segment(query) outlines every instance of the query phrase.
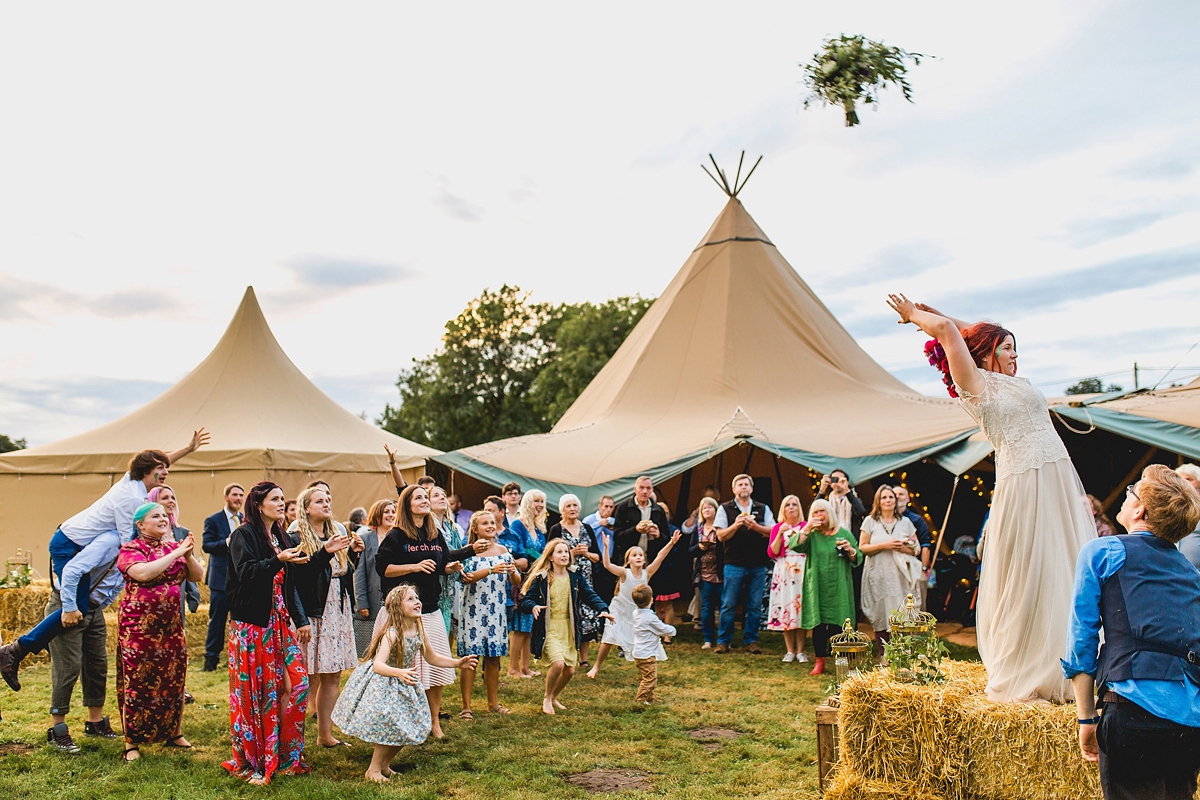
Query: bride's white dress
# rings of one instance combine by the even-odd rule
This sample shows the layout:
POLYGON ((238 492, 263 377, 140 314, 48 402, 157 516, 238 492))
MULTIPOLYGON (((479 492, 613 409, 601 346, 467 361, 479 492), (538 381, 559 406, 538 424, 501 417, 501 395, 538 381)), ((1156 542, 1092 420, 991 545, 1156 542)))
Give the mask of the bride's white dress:
POLYGON ((1044 396, 1028 380, 983 370, 984 389, 978 396, 957 389, 966 409, 975 418, 995 449, 996 483, 985 536, 977 608, 978 649, 989 676, 987 695, 992 701, 1043 701, 1062 703, 1073 697, 1069 682, 1063 678, 1059 659, 1065 654, 1076 560, 1082 546, 1097 535, 1083 486, 1052 423, 1044 396))

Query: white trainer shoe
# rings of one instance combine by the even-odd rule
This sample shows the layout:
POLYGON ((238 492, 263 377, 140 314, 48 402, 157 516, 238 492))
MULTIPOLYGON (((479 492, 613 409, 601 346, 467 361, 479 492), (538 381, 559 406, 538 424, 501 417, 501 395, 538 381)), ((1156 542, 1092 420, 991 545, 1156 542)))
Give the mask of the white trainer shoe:
POLYGON ((807 654, 802 652, 796 655, 795 661, 798 663, 809 663, 810 659, 807 654))
POLYGON ((783 663, 793 663, 796 659, 796 654, 788 652, 784 655, 782 659, 783 663))

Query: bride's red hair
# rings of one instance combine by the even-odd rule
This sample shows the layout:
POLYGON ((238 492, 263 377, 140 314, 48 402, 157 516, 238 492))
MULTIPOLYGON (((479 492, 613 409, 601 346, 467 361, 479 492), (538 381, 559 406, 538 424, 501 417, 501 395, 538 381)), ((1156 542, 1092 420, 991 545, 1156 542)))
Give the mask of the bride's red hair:
MULTIPOLYGON (((988 357, 994 355, 1006 337, 1012 336, 1015 344, 1015 336, 1008 330, 997 324, 985 321, 976 323, 960 330, 962 336, 974 361, 979 368, 985 369, 988 357)), ((935 339, 930 339, 925 346, 925 354, 930 364, 942 373, 943 381, 951 397, 958 397, 950 372, 948 360, 940 343, 935 339)))

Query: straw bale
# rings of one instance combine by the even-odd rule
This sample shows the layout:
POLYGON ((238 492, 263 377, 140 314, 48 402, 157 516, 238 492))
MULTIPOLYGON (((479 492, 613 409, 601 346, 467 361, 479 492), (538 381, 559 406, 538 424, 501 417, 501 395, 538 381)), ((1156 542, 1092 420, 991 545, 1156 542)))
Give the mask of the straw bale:
POLYGON ((851 769, 843 766, 838 766, 829 776, 829 781, 823 796, 825 800, 951 800, 946 795, 940 794, 916 783, 902 782, 890 782, 866 779, 851 769))
POLYGON ((940 794, 955 798, 963 796, 967 781, 963 742, 961 706, 966 698, 981 691, 986 683, 986 673, 982 665, 975 662, 943 662, 947 680, 944 684, 927 686, 896 682, 887 669, 877 669, 850 680, 842 689, 839 717, 841 761, 865 781, 909 786, 929 794, 940 794))
POLYGON ((1047 798, 1100 799, 1101 795, 1097 766, 1084 760, 1079 751, 1075 705, 992 703, 982 696, 972 696, 962 705, 964 748, 969 755, 968 783, 971 796, 1000 800, 1040 800, 1047 798))

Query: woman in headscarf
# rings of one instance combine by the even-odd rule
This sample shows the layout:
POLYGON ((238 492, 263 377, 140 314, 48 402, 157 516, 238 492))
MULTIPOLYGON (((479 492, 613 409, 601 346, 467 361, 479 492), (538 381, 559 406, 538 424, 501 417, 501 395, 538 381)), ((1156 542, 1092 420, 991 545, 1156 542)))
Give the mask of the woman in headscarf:
POLYGON ((145 503, 134 514, 135 537, 120 549, 117 566, 127 582, 118 613, 118 638, 116 660, 119 709, 126 742, 124 758, 128 762, 140 758, 139 745, 163 742, 169 747, 191 748, 181 732, 187 652, 181 608, 181 586, 185 581, 203 578, 203 567, 193 554, 195 542, 189 533, 180 544, 173 540, 169 515, 159 503, 145 503))

